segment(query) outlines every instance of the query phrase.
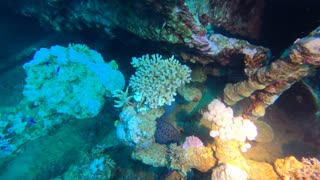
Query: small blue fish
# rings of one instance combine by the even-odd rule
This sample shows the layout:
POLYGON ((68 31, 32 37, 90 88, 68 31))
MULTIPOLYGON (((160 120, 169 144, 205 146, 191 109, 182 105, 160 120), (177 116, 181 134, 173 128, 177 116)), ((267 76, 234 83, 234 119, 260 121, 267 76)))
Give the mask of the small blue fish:
POLYGON ((36 120, 35 122, 33 118, 31 118, 30 120, 29 118, 29 123, 34 124, 36 124, 36 120))
POLYGON ((60 70, 60 66, 58 66, 56 72, 57 74, 60 70))
POLYGON ((50 62, 46 61, 45 64, 47 66, 49 66, 50 62))

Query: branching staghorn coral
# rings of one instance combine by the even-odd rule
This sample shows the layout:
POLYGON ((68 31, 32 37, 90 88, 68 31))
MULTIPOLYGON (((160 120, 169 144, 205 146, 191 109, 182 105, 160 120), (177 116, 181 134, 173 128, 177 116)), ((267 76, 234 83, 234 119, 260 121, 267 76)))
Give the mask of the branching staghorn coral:
POLYGON ((161 55, 157 54, 150 55, 145 55, 139 58, 133 58, 131 64, 137 69, 135 74, 131 76, 129 84, 135 94, 134 99, 139 102, 142 106, 146 106, 148 108, 156 108, 165 105, 165 104, 170 105, 174 101, 174 97, 178 88, 182 86, 191 81, 191 70, 188 66, 179 64, 181 63, 173 57, 167 59, 163 59, 161 55))

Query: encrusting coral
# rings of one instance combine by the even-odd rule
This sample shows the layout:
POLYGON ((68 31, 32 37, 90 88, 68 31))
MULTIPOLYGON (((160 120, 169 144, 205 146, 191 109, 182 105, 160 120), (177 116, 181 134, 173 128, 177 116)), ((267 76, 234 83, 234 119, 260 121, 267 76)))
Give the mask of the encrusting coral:
POLYGON ((28 101, 32 102, 34 106, 40 107, 39 113, 42 117, 50 115, 54 112, 56 113, 69 115, 78 119, 94 117, 99 113, 105 102, 104 96, 110 96, 115 91, 124 88, 125 82, 124 77, 121 72, 115 69, 103 60, 101 54, 89 48, 85 45, 77 44, 71 44, 67 47, 57 46, 53 46, 49 49, 43 48, 36 52, 32 60, 23 65, 27 75, 26 84, 24 87, 23 94, 28 101))
POLYGON ((138 160, 142 161, 145 164, 151 165, 154 167, 166 167, 168 164, 167 152, 168 150, 166 146, 167 145, 162 145, 157 143, 153 143, 147 148, 139 148, 135 149, 131 155, 132 158, 138 160))
POLYGON ((291 156, 283 159, 277 159, 275 162, 275 168, 276 172, 280 175, 281 179, 300 179, 315 180, 319 179, 320 175, 320 161, 316 158, 304 158, 303 157, 301 161, 298 161, 295 157, 291 156))
POLYGON ((160 107, 166 104, 169 105, 174 101, 174 97, 177 93, 176 92, 179 87, 183 86, 191 81, 190 74, 191 74, 191 70, 188 66, 180 64, 173 56, 167 59, 163 59, 161 55, 157 54, 150 55, 145 55, 139 58, 132 58, 131 64, 137 69, 134 75, 131 76, 129 83, 129 85, 132 89, 134 93, 134 99, 138 102, 143 106, 146 106, 141 108, 155 108, 160 107))
POLYGON ((169 166, 170 168, 179 170, 182 174, 186 175, 192 168, 194 168, 202 172, 206 172, 215 165, 216 161, 216 160, 213 155, 213 150, 209 147, 202 146, 196 147, 197 146, 192 146, 186 149, 185 150, 182 146, 178 146, 175 144, 171 144, 169 148, 169 155, 168 153, 169 161, 169 166))
POLYGON ((317 27, 309 36, 296 40, 290 48, 286 50, 278 60, 270 64, 270 65, 259 68, 254 71, 247 73, 249 79, 232 85, 230 84, 225 87, 223 101, 229 105, 233 105, 242 99, 250 96, 251 103, 243 115, 252 119, 263 116, 265 113, 265 108, 272 104, 284 91, 290 88, 292 84, 311 74, 320 64, 320 27, 317 27))
POLYGON ((239 168, 230 164, 221 164, 212 170, 211 180, 231 180, 236 180, 234 179, 241 180, 247 180, 248 178, 248 174, 239 168))
POLYGON ((133 106, 127 106, 122 109, 122 111, 120 114, 120 120, 118 125, 117 126, 117 137, 123 142, 130 146, 144 148, 149 146, 150 145, 154 142, 154 134, 156 130, 156 119, 160 117, 163 113, 163 111, 161 108, 153 109, 149 110, 147 114, 142 114, 141 112, 137 112, 133 106))

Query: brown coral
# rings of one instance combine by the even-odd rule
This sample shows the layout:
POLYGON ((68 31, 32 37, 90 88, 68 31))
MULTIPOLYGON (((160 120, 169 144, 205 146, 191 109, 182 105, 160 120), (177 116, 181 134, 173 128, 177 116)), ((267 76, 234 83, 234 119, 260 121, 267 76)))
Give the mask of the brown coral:
POLYGON ((267 66, 265 66, 247 74, 249 76, 248 80, 231 85, 227 85, 224 91, 224 102, 229 105, 233 105, 242 99, 251 95, 251 104, 245 113, 245 117, 253 119, 264 115, 263 111, 263 107, 265 108, 272 104, 284 91, 291 87, 292 84, 311 74, 320 64, 320 39, 318 35, 320 34, 320 27, 313 31, 310 35, 304 38, 296 40, 290 48, 276 61, 267 66))

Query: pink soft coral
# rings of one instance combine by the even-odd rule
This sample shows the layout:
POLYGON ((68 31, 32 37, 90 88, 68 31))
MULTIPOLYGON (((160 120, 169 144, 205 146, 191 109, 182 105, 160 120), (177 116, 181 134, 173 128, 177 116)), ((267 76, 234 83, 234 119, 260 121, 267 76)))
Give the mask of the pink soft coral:
POLYGON ((203 144, 202 142, 198 137, 194 136, 188 136, 182 146, 183 149, 186 150, 190 147, 194 147, 198 148, 203 146, 203 144))

